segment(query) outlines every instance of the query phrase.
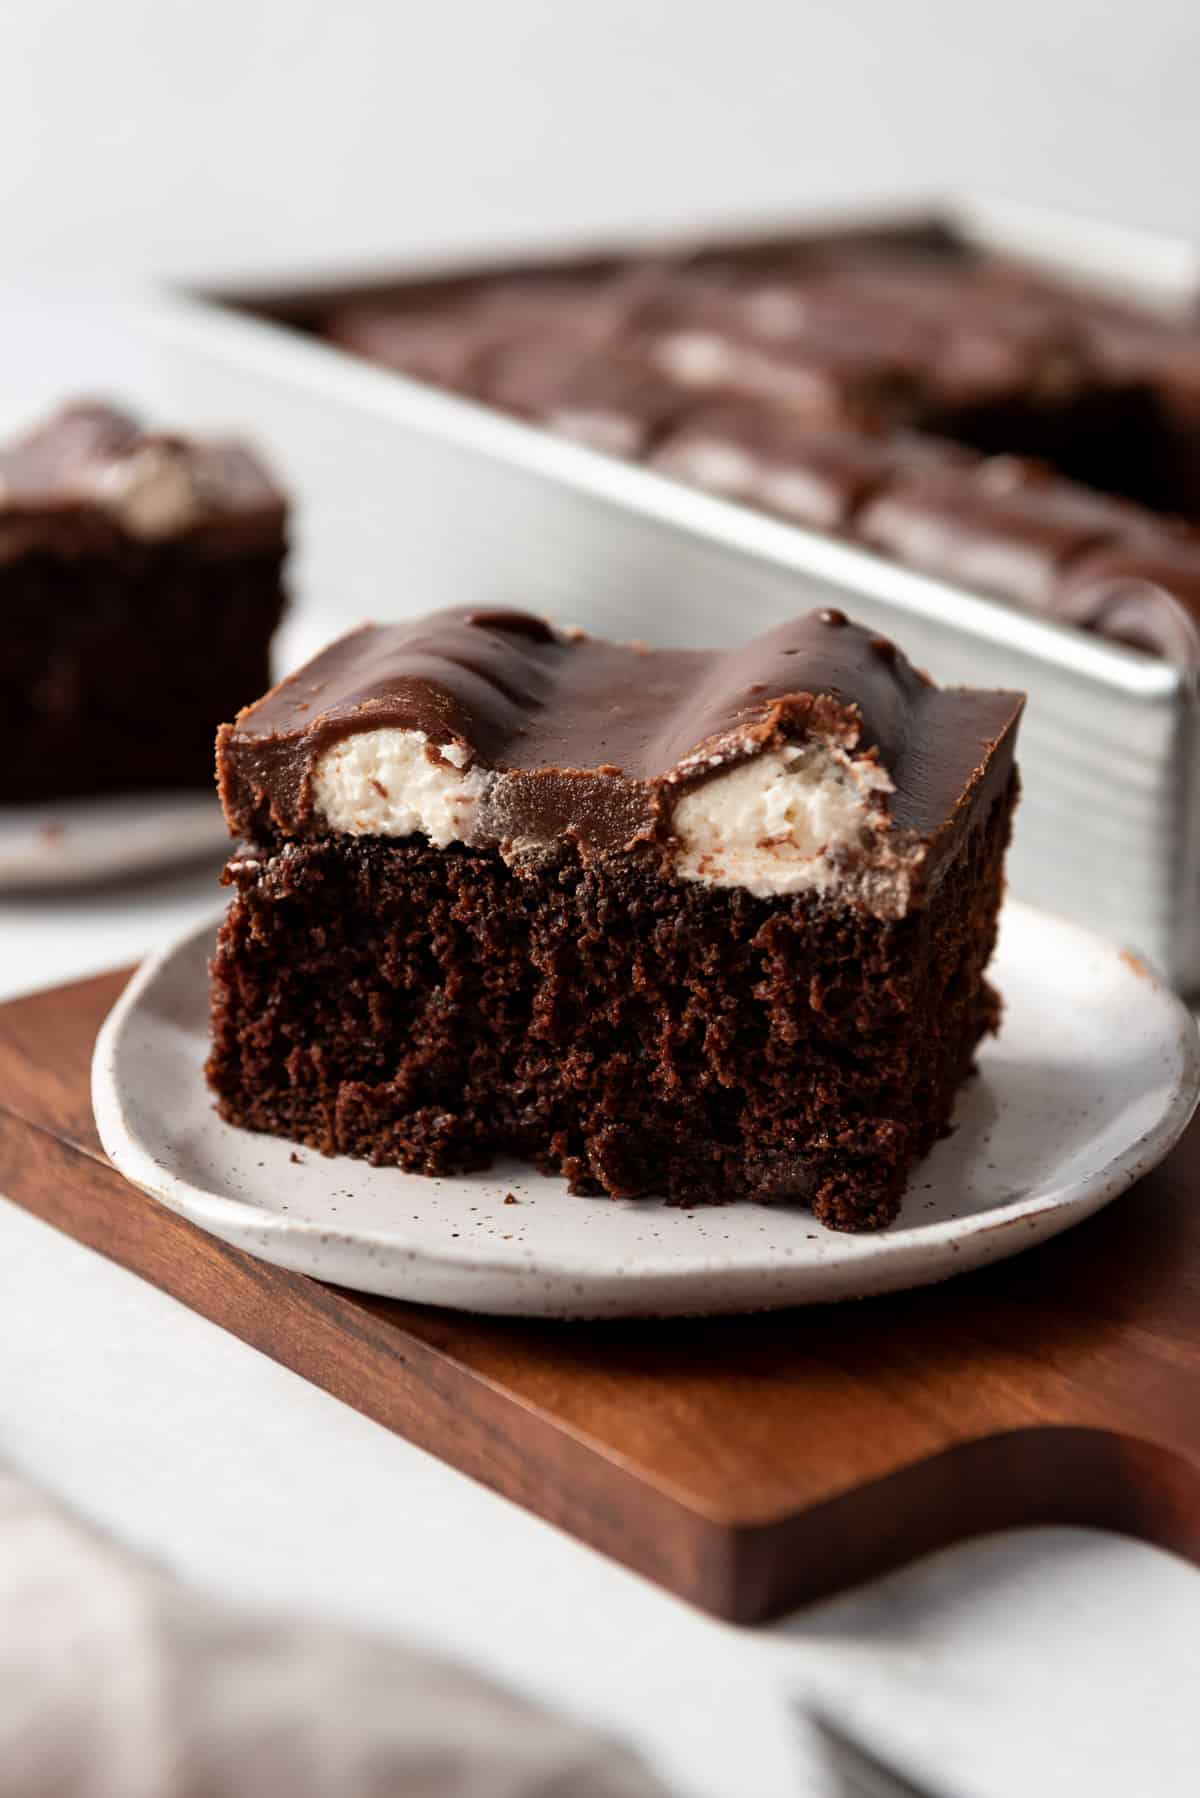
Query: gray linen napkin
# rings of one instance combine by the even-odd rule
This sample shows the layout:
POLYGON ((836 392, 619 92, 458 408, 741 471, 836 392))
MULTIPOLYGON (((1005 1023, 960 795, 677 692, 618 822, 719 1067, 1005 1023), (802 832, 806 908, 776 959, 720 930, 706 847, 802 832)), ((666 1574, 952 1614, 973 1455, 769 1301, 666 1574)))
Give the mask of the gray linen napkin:
POLYGON ((0 1798, 394 1798, 665 1798, 664 1789, 625 1748, 538 1710, 466 1672, 396 1645, 317 1624, 267 1618, 209 1600, 102 1538, 0 1468, 0 1798))

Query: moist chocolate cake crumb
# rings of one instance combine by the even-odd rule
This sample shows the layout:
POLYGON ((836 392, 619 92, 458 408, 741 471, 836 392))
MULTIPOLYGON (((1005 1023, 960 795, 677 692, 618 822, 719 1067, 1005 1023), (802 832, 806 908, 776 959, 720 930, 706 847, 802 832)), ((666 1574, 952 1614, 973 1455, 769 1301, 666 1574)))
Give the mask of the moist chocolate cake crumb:
POLYGON ((887 924, 803 895, 780 902, 664 881, 632 855, 598 873, 564 844, 530 873, 509 870, 494 851, 340 840, 296 845, 250 874, 241 866, 213 964, 213 1042, 208 1074, 228 1122, 415 1172, 440 1175, 487 1167, 495 1155, 514 1154, 567 1179, 573 1193, 655 1194, 683 1204, 742 1198, 810 1204, 819 1221, 842 1230, 881 1226, 895 1218, 909 1169, 942 1133, 979 1041, 998 1024, 999 1002, 986 981, 1016 777, 926 910, 887 924))

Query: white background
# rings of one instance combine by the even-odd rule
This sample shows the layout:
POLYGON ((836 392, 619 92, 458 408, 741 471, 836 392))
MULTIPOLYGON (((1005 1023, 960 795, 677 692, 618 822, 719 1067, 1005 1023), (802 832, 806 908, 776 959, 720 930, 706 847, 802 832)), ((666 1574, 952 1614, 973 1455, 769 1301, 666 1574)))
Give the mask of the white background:
POLYGON ((418 245, 498 242, 798 207, 885 190, 960 187, 1178 230, 1200 229, 1200 11, 1191 0, 1007 0, 808 0, 236 0, 3 0, 0 48, 0 217, 9 265, 198 271, 268 268, 315 257, 343 263, 418 245))
MULTIPOLYGON (((1120 6, 1093 0, 844 0, 824 7, 757 0, 527 0, 338 5, 335 0, 0 0, 0 212, 5 272, 116 277, 358 263, 393 254, 798 210, 812 203, 955 186, 1200 235, 1200 15, 1191 0, 1120 6)), ((1022 1794, 1194 1794, 1200 1669, 1200 1578, 1155 1551, 1082 1532, 1036 1532, 971 1546, 764 1631, 739 1632, 708 1622, 379 1430, 143 1285, 0 1202, 0 1452, 117 1532, 217 1590, 340 1613, 436 1643, 553 1702, 633 1735, 688 1794, 729 1798, 822 1791, 787 1707, 794 1696, 821 1696, 947 1792, 977 1798, 1022 1794)), ((207 881, 171 875, 138 888, 0 907, 0 992, 127 958, 210 903, 207 881)))

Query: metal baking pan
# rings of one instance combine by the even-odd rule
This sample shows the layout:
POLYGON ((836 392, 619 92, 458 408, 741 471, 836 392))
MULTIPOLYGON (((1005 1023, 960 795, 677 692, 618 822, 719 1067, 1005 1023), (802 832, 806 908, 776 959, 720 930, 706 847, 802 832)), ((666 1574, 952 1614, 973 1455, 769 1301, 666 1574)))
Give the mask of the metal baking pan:
MULTIPOLYGON (((1200 989, 1200 760, 1195 675, 1156 659, 901 568, 854 546, 748 510, 365 363, 303 332, 307 319, 345 294, 457 286, 518 264, 477 269, 272 283, 251 294, 160 295, 146 310, 145 325, 186 378, 190 408, 262 428, 296 485, 303 505, 299 563, 304 588, 333 607, 331 627, 367 616, 398 617, 448 603, 514 601, 607 634, 674 643, 728 644, 814 605, 834 603, 894 638, 939 680, 1021 688, 1031 697, 1019 752, 1025 789, 1010 867, 1012 889, 1023 898, 1077 918, 1146 955, 1181 989, 1200 989)), ((1005 208, 951 206, 909 214, 871 228, 946 230, 1173 310, 1194 310, 1200 290, 1200 260, 1191 246, 1005 208)))

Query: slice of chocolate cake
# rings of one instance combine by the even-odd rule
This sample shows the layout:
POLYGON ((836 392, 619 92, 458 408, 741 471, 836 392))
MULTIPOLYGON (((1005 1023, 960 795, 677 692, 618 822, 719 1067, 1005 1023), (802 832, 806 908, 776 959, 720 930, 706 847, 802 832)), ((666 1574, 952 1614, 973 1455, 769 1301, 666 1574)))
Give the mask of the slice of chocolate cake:
POLYGON ((0 454, 0 805, 127 789, 200 787, 211 781, 213 732, 220 721, 269 682, 269 644, 283 605, 286 501, 256 457, 236 443, 207 443, 145 432, 132 418, 107 405, 70 406, 0 454))
POLYGON ((1017 780, 1013 759, 1020 695, 936 688, 892 646, 832 611, 813 612, 734 651, 656 650, 559 633, 523 612, 453 610, 394 627, 365 626, 335 644, 220 731, 218 773, 230 830, 243 840, 224 873, 235 890, 213 961, 211 1084, 226 1120, 314 1146, 430 1174, 481 1167, 505 1151, 567 1176, 575 1192, 807 1203, 826 1225, 862 1230, 894 1219, 910 1169, 944 1129, 980 1038, 997 1024, 998 1002, 987 982, 1017 780))

